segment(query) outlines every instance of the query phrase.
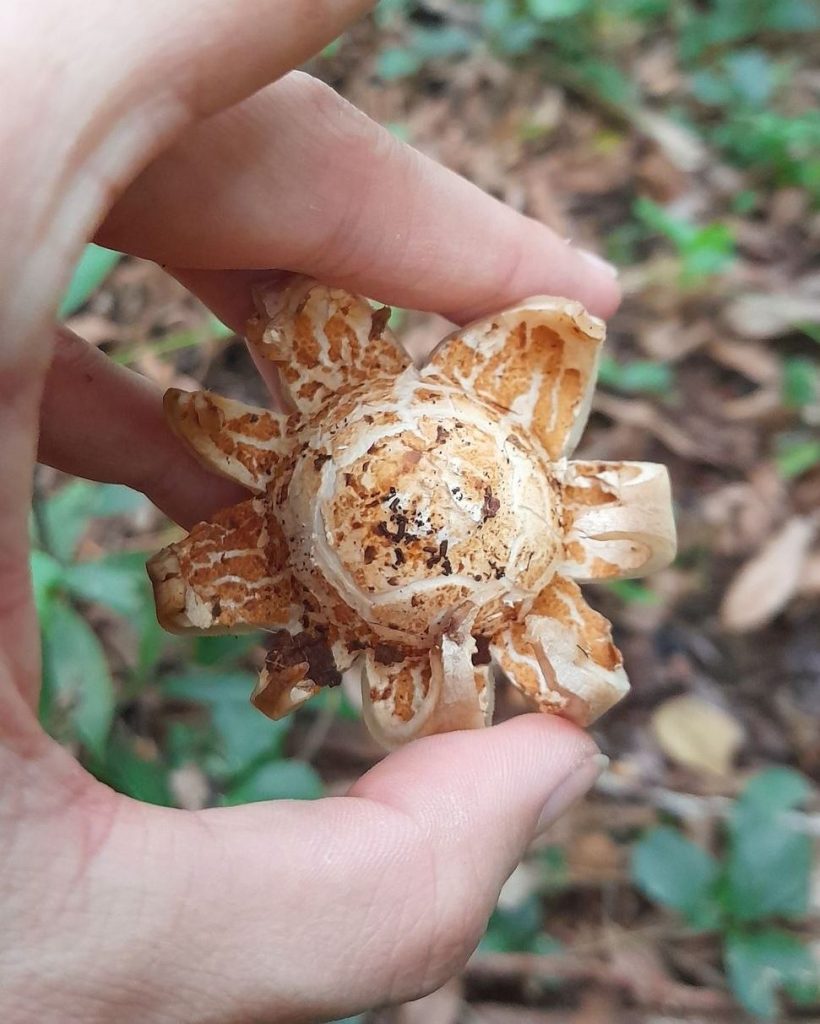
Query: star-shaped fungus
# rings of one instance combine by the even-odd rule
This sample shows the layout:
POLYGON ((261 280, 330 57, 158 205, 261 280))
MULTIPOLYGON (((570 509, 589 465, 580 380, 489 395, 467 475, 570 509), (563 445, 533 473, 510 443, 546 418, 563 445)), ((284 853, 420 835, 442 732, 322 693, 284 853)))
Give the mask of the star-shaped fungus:
POLYGON ((660 464, 569 460, 588 416, 605 325, 575 301, 541 296, 453 332, 418 369, 388 330, 389 310, 337 289, 296 277, 286 288, 261 290, 247 341, 260 366, 275 365, 290 411, 254 408, 205 392, 168 391, 164 405, 170 425, 207 467, 246 486, 256 496, 216 514, 149 560, 160 622, 169 631, 214 634, 264 628, 270 635, 270 649, 252 701, 265 714, 278 719, 351 670, 361 673, 365 722, 387 748, 424 734, 487 725, 492 718, 495 667, 539 708, 587 725, 624 695, 629 685, 607 621, 585 603, 578 583, 642 576, 668 564, 675 554, 675 534, 667 472, 660 464))

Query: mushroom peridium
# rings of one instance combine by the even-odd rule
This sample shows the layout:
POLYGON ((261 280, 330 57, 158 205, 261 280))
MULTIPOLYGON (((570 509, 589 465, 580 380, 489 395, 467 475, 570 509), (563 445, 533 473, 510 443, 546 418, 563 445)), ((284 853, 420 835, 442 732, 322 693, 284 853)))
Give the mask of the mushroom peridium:
POLYGON ((361 672, 364 717, 373 735, 388 748, 429 733, 483 726, 492 720, 495 668, 538 707, 587 726, 628 692, 628 680, 608 622, 585 602, 578 583, 644 576, 670 563, 676 551, 668 471, 652 462, 569 461, 588 417, 605 327, 576 300, 539 296, 454 331, 416 368, 388 327, 389 309, 299 276, 285 286, 260 289, 246 336, 257 360, 275 365, 289 408, 283 411, 255 408, 205 392, 167 391, 164 408, 170 425, 205 466, 247 487, 254 496, 213 516, 148 561, 160 622, 171 633, 221 634, 261 629, 269 633, 269 652, 251 701, 265 714, 278 719, 351 671, 361 672))

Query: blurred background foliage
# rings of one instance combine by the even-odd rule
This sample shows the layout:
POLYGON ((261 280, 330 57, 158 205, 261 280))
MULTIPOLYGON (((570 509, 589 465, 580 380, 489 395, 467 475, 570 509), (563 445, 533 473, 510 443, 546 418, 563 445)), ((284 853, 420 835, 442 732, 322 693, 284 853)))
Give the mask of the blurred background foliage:
MULTIPOLYGON (((820 1019, 817 835, 820 714, 820 556, 815 541, 820 492, 820 81, 820 8, 811 0, 382 0, 369 20, 326 49, 310 68, 392 129, 503 199, 602 252, 621 269, 626 302, 614 321, 584 456, 665 460, 673 473, 681 534, 679 562, 657 578, 598 587, 592 597, 614 621, 635 688, 630 700, 601 723, 595 736, 613 761, 593 797, 513 874, 466 974, 423 1004, 355 1019, 361 1022, 627 1022, 820 1019)), ((32 571, 43 646, 42 721, 101 780, 138 799, 185 808, 337 793, 379 756, 358 722, 354 694, 327 690, 290 720, 273 724, 252 710, 247 700, 264 653, 264 637, 173 638, 158 628, 143 562, 176 532, 140 495, 119 487, 67 480, 44 468, 38 473, 31 519, 32 571)), ((164 387, 205 385, 253 402, 264 401, 241 343, 154 267, 90 244, 59 311, 76 331, 164 387)), ((417 354, 443 331, 441 319, 398 310, 392 322, 417 354)), ((520 710, 507 694, 500 715, 520 710)))

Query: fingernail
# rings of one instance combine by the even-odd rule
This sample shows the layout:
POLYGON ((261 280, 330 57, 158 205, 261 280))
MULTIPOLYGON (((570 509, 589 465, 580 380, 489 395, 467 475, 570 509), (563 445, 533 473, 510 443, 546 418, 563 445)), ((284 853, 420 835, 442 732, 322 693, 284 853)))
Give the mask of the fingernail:
POLYGON ((609 764, 609 758, 605 755, 598 753, 582 761, 559 785, 550 795, 541 811, 536 828, 536 835, 540 835, 585 794, 586 794, 609 764))
POLYGON ((584 249, 577 249, 577 252, 590 264, 596 268, 604 271, 614 278, 618 278, 618 269, 612 264, 594 252, 584 249))

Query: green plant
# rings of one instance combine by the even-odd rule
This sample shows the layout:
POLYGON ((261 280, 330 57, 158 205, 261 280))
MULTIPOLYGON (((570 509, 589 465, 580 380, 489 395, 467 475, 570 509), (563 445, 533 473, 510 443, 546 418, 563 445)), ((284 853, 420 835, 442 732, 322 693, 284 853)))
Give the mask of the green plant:
POLYGON ((781 475, 787 480, 797 477, 820 464, 820 439, 813 435, 799 432, 781 435, 778 439, 775 461, 781 475))
POLYGON ((734 241, 732 233, 728 226, 718 222, 713 222, 704 226, 699 226, 672 214, 660 205, 645 197, 640 197, 635 202, 633 211, 638 219, 650 232, 665 238, 671 242, 680 261, 682 286, 691 286, 727 269, 734 259, 734 241))
POLYGON ((709 4, 698 5, 690 3, 680 4, 680 37, 679 46, 682 59, 688 64, 728 46, 735 45, 762 36, 808 32, 820 27, 820 17, 813 0, 713 0, 709 4))
POLYGON ((624 603, 648 606, 658 605, 662 599, 656 593, 640 581, 627 579, 609 581, 604 585, 606 589, 624 603))
POLYGON ((725 854, 719 859, 688 840, 676 829, 664 826, 647 833, 633 851, 632 876, 639 889, 652 900, 678 911, 695 929, 719 932, 722 937, 724 962, 730 985, 740 1003, 752 1014, 770 1020, 776 1017, 778 992, 786 992, 796 1003, 810 1003, 820 998, 820 979, 809 948, 788 924, 798 924, 808 911, 812 848, 809 836, 794 829, 788 815, 810 795, 809 785, 800 774, 784 768, 772 768, 752 778, 734 805, 728 818, 725 854))
POLYGON ((89 243, 85 249, 75 269, 58 311, 59 317, 64 318, 71 315, 84 305, 105 279, 121 258, 120 253, 89 243))
POLYGON ((804 61, 798 44, 787 59, 782 56, 782 40, 820 28, 820 14, 813 0, 712 0, 707 5, 688 0, 614 0, 460 0, 419 23, 417 4, 407 0, 382 0, 376 11, 377 23, 385 30, 401 31, 401 44, 386 48, 378 59, 378 72, 387 79, 417 75, 430 61, 458 59, 483 46, 509 62, 525 60, 541 69, 546 77, 586 97, 619 119, 645 124, 646 98, 632 70, 635 46, 660 29, 676 38, 682 79, 678 97, 666 114, 722 151, 731 161, 749 169, 759 187, 797 186, 805 189, 815 204, 820 201, 820 113, 810 108, 796 108, 787 88, 804 61))
POLYGON ((599 366, 599 383, 605 387, 628 393, 668 394, 674 386, 674 376, 670 365, 647 360, 634 360, 619 362, 610 356, 603 356, 599 366))
POLYGON ((273 722, 263 717, 249 705, 248 698, 257 677, 247 670, 231 669, 230 662, 224 667, 197 667, 183 674, 166 677, 163 682, 163 694, 169 698, 190 703, 206 710, 208 714, 197 735, 185 737, 189 745, 194 738, 198 739, 196 760, 214 782, 221 795, 221 802, 227 804, 244 803, 283 797, 312 798, 322 795, 322 784, 315 770, 304 761, 287 758, 283 749, 292 723, 288 720, 273 722))
POLYGON ((562 945, 543 930, 544 907, 543 898, 563 889, 566 883, 567 866, 563 850, 555 845, 540 852, 518 870, 524 872, 524 883, 515 899, 506 887, 502 898, 492 914, 485 934, 479 946, 480 952, 527 952, 545 955, 559 951, 562 945))
POLYGON ((820 363, 815 359, 797 356, 788 356, 783 359, 783 404, 787 409, 799 410, 820 402, 820 363))
POLYGON ((322 783, 309 763, 285 756, 285 745, 292 722, 270 722, 253 709, 247 699, 256 678, 243 664, 260 636, 171 638, 158 625, 143 552, 118 552, 84 559, 81 542, 98 520, 135 514, 146 500, 128 488, 74 481, 34 503, 31 573, 42 638, 43 676, 40 716, 45 728, 61 741, 75 746, 91 772, 121 791, 145 801, 171 805, 170 771, 194 763, 203 771, 218 802, 229 804, 282 797, 311 798, 321 795, 322 783), (165 705, 158 735, 135 734, 123 714, 149 686, 165 705), (129 640, 116 644, 118 655, 114 664, 101 637, 112 630, 129 640), (165 664, 191 666, 184 671, 162 671, 165 664))
POLYGON ((30 559, 35 600, 42 631, 43 679, 40 713, 45 726, 62 740, 80 742, 96 758, 103 758, 115 711, 115 687, 108 660, 99 639, 79 609, 89 603, 101 603, 130 621, 137 632, 136 656, 133 667, 135 678, 143 678, 158 657, 160 640, 156 619, 148 614, 151 601, 150 588, 144 573, 144 556, 131 552, 106 555, 92 561, 77 561, 77 547, 92 520, 135 512, 146 499, 127 488, 73 481, 45 501, 36 501, 34 525, 35 545, 30 559))
POLYGON ((545 955, 559 951, 561 947, 559 942, 543 931, 543 908, 537 894, 531 894, 525 900, 513 907, 496 907, 492 914, 485 934, 479 946, 480 952, 527 952, 545 955))

